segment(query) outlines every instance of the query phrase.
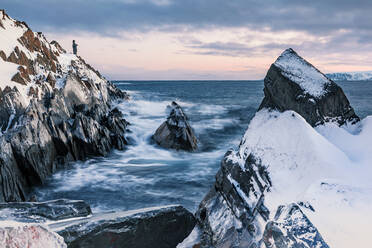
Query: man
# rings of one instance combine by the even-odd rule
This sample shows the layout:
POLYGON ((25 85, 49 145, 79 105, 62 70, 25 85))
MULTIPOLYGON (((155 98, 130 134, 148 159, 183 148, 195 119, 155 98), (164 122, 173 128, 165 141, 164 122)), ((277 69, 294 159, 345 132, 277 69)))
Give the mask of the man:
POLYGON ((75 40, 73 40, 72 49, 73 47, 73 54, 77 55, 77 48, 78 44, 75 43, 75 40))

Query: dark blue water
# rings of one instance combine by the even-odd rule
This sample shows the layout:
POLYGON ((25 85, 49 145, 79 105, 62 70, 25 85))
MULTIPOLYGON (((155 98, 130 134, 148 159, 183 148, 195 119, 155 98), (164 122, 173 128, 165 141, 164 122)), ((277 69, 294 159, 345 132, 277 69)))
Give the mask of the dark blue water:
MULTIPOLYGON (((126 151, 113 151, 111 155, 105 158, 98 158, 71 164, 68 169, 58 172, 43 187, 36 189, 37 197, 41 200, 60 198, 82 199, 90 203, 94 211, 123 210, 170 204, 181 204, 194 212, 201 200, 213 184, 215 175, 219 167, 220 160, 228 149, 236 147, 263 97, 263 81, 257 81, 151 81, 121 81, 116 83, 120 88, 129 92, 132 98, 129 102, 117 105, 123 112, 126 119, 132 123, 130 136, 132 143, 126 151), (179 152, 160 148, 150 143, 149 138, 166 118, 166 105, 175 100, 184 108, 199 139, 199 150, 195 153, 179 152)), ((372 115, 372 82, 344 82, 340 83, 355 109, 360 116, 372 115)))

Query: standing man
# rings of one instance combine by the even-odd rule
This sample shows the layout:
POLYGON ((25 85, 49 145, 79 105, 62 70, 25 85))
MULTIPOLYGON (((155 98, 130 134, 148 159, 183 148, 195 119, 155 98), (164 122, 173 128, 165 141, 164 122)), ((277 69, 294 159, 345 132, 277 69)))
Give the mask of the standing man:
POLYGON ((75 40, 73 40, 72 49, 73 47, 73 54, 77 55, 77 48, 78 44, 75 43, 75 40))

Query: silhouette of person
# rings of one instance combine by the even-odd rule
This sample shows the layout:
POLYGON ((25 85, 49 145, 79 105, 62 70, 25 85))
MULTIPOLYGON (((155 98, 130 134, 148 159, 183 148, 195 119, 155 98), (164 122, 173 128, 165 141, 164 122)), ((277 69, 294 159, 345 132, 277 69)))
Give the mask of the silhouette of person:
POLYGON ((77 55, 77 48, 78 44, 75 43, 75 40, 73 40, 72 49, 73 47, 73 54, 77 55))

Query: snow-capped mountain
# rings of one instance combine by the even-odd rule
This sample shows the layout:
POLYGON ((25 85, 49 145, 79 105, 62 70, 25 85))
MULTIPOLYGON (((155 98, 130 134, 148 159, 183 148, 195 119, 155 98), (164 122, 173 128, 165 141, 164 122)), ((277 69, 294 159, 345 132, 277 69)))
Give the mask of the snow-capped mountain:
POLYGON ((325 75, 332 80, 337 81, 372 81, 372 71, 364 71, 362 72, 349 72, 331 73, 325 75))

